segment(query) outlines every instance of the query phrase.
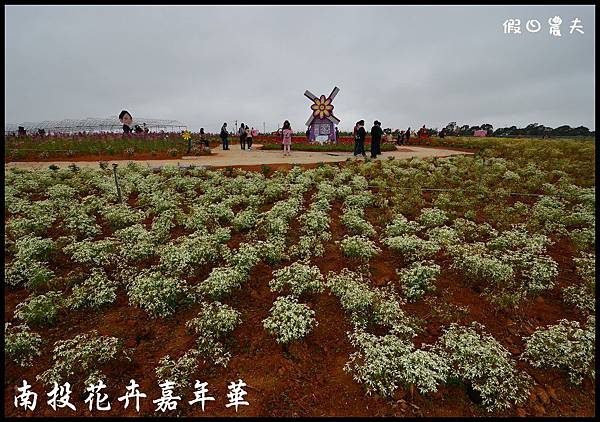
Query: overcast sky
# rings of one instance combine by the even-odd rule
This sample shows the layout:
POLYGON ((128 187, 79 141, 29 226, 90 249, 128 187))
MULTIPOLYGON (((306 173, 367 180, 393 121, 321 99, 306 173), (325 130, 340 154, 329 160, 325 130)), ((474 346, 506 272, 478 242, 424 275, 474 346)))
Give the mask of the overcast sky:
POLYGON ((72 118, 116 116, 124 107, 135 117, 178 119, 193 130, 217 131, 225 120, 233 127, 235 119, 272 132, 287 118, 295 130, 305 130, 311 103, 303 94, 306 89, 317 95, 330 93, 335 85, 341 89, 334 101, 334 114, 341 120, 340 129, 349 131, 357 120, 364 119, 368 128, 376 118, 390 128, 442 127, 451 121, 471 125, 491 123, 495 128, 514 125, 521 127, 534 122, 554 127, 564 124, 595 129, 595 19, 593 6, 62 6, 5 6, 5 119, 7 123, 72 118), (503 34, 503 22, 510 18, 521 19, 521 34, 503 34), (550 36, 548 18, 561 16, 561 37, 550 36), (536 33, 528 32, 524 24, 531 19, 539 20, 542 29, 536 33), (580 18, 584 34, 569 29, 574 18, 580 18))

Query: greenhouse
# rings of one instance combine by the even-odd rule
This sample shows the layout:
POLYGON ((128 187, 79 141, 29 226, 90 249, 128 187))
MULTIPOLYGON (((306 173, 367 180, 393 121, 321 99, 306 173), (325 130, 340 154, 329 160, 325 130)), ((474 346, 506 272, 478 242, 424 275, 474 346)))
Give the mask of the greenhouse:
MULTIPOLYGON (((30 134, 36 133, 42 128, 45 134, 58 133, 89 132, 118 132, 122 131, 122 125, 117 116, 112 117, 102 118, 69 119, 57 120, 47 120, 39 122, 25 122, 17 124, 5 124, 5 134, 16 134, 21 126, 30 134)), ((160 131, 171 132, 184 130, 188 127, 182 122, 175 120, 144 118, 138 118, 133 121, 132 128, 136 125, 143 126, 145 122, 147 128, 151 131, 155 132, 160 131)))

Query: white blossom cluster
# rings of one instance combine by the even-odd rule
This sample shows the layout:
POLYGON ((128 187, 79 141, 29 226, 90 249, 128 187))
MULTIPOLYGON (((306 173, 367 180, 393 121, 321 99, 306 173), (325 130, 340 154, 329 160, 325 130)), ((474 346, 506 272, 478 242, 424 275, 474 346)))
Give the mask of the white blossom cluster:
POLYGON ((66 254, 70 255, 72 260, 77 263, 86 265, 105 266, 114 262, 117 254, 117 246, 118 244, 114 238, 106 238, 95 241, 86 239, 79 242, 74 242, 64 247, 63 250, 66 254))
POLYGON ((530 337, 524 337, 525 347, 521 357, 535 367, 555 367, 566 371, 571 382, 577 385, 581 384, 585 375, 595 380, 595 316, 589 315, 587 321, 587 327, 581 328, 579 322, 562 319, 555 325, 539 328, 530 337))
POLYGON ((203 356, 205 361, 209 361, 226 366, 231 356, 223 344, 221 340, 225 335, 233 331, 240 321, 239 320, 240 313, 231 307, 227 305, 216 302, 210 303, 202 302, 200 311, 198 317, 194 318, 186 323, 186 327, 199 335, 197 342, 197 346, 198 356, 203 356))
POLYGON ((368 237, 372 237, 376 235, 376 231, 372 224, 364 218, 364 210, 361 208, 355 207, 357 208, 345 208, 343 213, 340 218, 340 220, 349 230, 350 234, 355 235, 362 235, 368 237))
POLYGON ((305 292, 322 292, 324 288, 323 283, 323 277, 318 267, 309 265, 299 262, 295 262, 290 265, 273 272, 273 279, 268 283, 272 292, 282 292, 288 289, 291 296, 298 298, 305 292))
POLYGON ((197 349, 190 349, 176 361, 171 358, 170 355, 165 355, 159 360, 158 365, 155 369, 157 380, 161 383, 167 380, 174 383, 174 391, 189 383, 198 366, 198 357, 200 353, 197 349))
POLYGON ((5 353, 7 357, 23 367, 32 366, 34 358, 41 355, 40 347, 43 341, 40 335, 31 331, 27 325, 23 324, 12 327, 10 323, 6 322, 4 333, 5 353))
POLYGON ((263 320, 264 327, 271 335, 275 336, 277 342, 286 344, 300 339, 306 336, 318 323, 314 317, 315 312, 305 304, 298 303, 296 298, 289 296, 280 296, 275 301, 270 311, 270 316, 263 320))
POLYGON ((419 262, 414 262, 408 267, 397 270, 403 290, 405 295, 410 301, 414 301, 422 297, 424 293, 435 290, 435 281, 440 273, 440 266, 431 261, 421 261, 419 262))
POLYGON ((126 204, 114 204, 110 205, 106 205, 101 211, 102 217, 106 220, 110 227, 116 230, 118 229, 122 229, 140 222, 144 215, 143 211, 132 209, 126 204))
POLYGON ((16 306, 14 314, 15 318, 21 319, 30 325, 53 325, 57 320, 60 311, 64 304, 64 298, 61 292, 54 291, 50 291, 43 294, 32 295, 16 306))
POLYGON ((78 309, 84 307, 88 307, 96 309, 109 304, 113 303, 116 298, 117 283, 109 279, 103 269, 99 268, 93 268, 90 275, 81 284, 74 286, 71 294, 66 300, 66 306, 72 309, 78 309))
POLYGON ((345 312, 349 314, 352 323, 356 326, 365 326, 370 322, 389 327, 404 325, 407 321, 401 306, 403 304, 396 295, 394 291, 390 289, 371 289, 362 274, 344 268, 339 273, 329 272, 326 279, 326 284, 330 289, 332 294, 338 297, 341 305, 345 312))
POLYGON ((221 243, 229 239, 229 230, 228 228, 213 234, 209 234, 202 232, 195 232, 188 236, 181 236, 175 241, 161 247, 159 251, 160 259, 160 267, 165 273, 176 276, 180 276, 184 273, 192 272, 195 267, 205 264, 216 262, 221 255, 222 250, 221 243))
POLYGON ((372 241, 366 237, 359 235, 354 236, 345 236, 342 240, 340 246, 344 256, 355 258, 367 261, 381 252, 381 249, 372 241))
POLYGON ((432 227, 444 225, 448 221, 449 217, 447 215, 444 211, 437 208, 423 208, 417 220, 421 224, 426 227, 432 227))
POLYGON ((151 232, 147 230, 142 224, 135 224, 128 227, 117 230, 113 234, 115 238, 119 240, 119 255, 128 261, 141 261, 149 258, 153 256, 155 252, 155 240, 152 236, 151 232))
POLYGON ((134 279, 130 281, 127 287, 127 292, 130 303, 145 310, 153 317, 165 317, 173 314, 179 306, 190 303, 193 299, 193 294, 191 294, 185 281, 172 277, 168 277, 156 271, 150 270, 143 270, 134 279))
POLYGON ((386 226, 385 232, 388 237, 393 237, 406 235, 410 234, 414 234, 418 232, 423 228, 418 222, 414 221, 409 221, 403 214, 399 213, 394 218, 390 224, 386 226))
POLYGON ((445 360, 434 352, 423 350, 415 350, 412 342, 392 334, 377 336, 361 330, 356 330, 348 335, 353 346, 358 350, 351 355, 343 370, 353 374, 354 380, 364 385, 369 396, 374 393, 389 397, 393 396, 399 386, 407 387, 413 385, 417 387, 421 393, 436 392, 439 384, 445 383, 449 369, 445 360))
POLYGON ((405 259, 412 261, 426 259, 430 258, 434 255, 441 249, 440 245, 431 240, 425 240, 413 234, 409 235, 403 235, 385 238, 381 241, 391 249, 402 254, 405 259))
POLYGON ((450 369, 448 373, 448 377, 470 383, 473 389, 481 395, 483 406, 489 411, 505 409, 522 402, 528 398, 532 383, 531 378, 525 373, 519 371, 509 352, 496 340, 490 335, 485 332, 485 327, 478 323, 474 322, 469 326, 460 326, 454 323, 444 330, 443 334, 432 348, 432 351, 439 355, 446 362, 450 369))
POLYGON ((118 338, 100 335, 95 329, 87 333, 81 334, 71 339, 57 341, 54 346, 53 353, 53 365, 35 378, 46 385, 50 385, 54 382, 61 384, 65 381, 71 381, 76 376, 85 377, 85 385, 95 384, 99 380, 105 380, 106 376, 101 370, 102 366, 117 359, 117 354, 122 348, 122 343, 118 338))

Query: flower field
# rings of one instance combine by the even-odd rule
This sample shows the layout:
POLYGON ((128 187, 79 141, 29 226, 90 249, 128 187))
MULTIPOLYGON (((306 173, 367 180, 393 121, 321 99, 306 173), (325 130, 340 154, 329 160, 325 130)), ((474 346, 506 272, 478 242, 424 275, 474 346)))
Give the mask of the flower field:
MULTIPOLYGON (((131 163, 116 170, 124 203, 119 203, 112 169, 63 168, 43 171, 5 169, 5 416, 162 416, 153 400, 161 397, 160 381, 171 380, 182 399, 166 416, 591 416, 595 415, 595 141, 490 139, 477 140, 478 155, 428 159, 356 161, 264 173, 235 169, 231 171, 166 167, 158 171, 131 163), (76 410, 46 406, 47 395, 53 384, 71 383, 76 410), (90 410, 85 402, 87 385, 103 381, 113 410, 90 410), (35 412, 13 406, 16 389, 25 379, 39 396, 35 412), (242 378, 246 385, 248 406, 226 407, 227 384, 242 378), (133 378, 147 397, 140 402, 140 411, 117 400, 133 378), (191 404, 196 380, 207 382, 214 399, 203 409, 191 404)), ((473 147, 447 137, 445 145, 473 147)))

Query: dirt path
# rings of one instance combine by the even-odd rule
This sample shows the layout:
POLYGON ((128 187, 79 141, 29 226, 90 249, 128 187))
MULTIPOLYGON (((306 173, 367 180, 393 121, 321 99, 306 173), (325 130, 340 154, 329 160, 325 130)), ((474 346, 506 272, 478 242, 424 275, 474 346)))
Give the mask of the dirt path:
MULTIPOLYGON (((349 152, 315 152, 293 151, 289 157, 284 157, 281 151, 265 151, 257 149, 249 150, 241 150, 239 146, 233 145, 230 150, 226 151, 219 147, 212 149, 212 155, 169 160, 117 160, 109 161, 110 164, 115 163, 125 165, 131 161, 156 167, 168 165, 181 166, 187 166, 191 165, 213 167, 270 164, 301 164, 325 162, 335 162, 344 161, 354 155, 349 152)), ((400 159, 407 159, 413 157, 423 158, 428 157, 442 157, 459 154, 473 154, 449 149, 444 149, 416 146, 397 147, 397 151, 385 152, 376 159, 386 159, 391 156, 400 159)), ((59 161, 55 162, 13 162, 5 163, 5 167, 32 168, 47 168, 51 165, 65 166, 71 163, 70 161, 59 161)), ((99 161, 75 161, 79 167, 97 167, 99 161)), ((256 149, 262 145, 255 145, 256 149)))

